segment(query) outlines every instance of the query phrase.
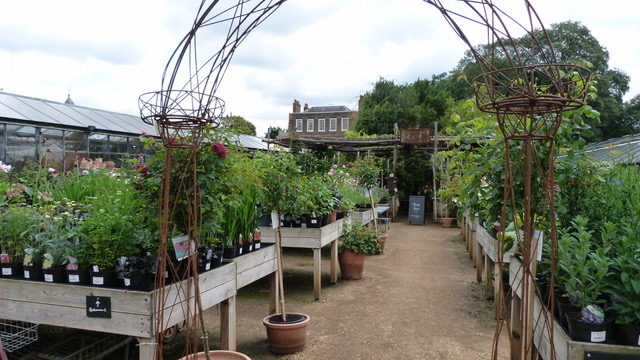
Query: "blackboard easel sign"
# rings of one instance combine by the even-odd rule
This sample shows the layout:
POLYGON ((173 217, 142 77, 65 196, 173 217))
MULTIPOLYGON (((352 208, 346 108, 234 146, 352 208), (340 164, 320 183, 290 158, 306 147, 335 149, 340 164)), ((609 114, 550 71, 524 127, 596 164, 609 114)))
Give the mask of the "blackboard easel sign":
POLYGON ((425 222, 425 218, 424 214, 425 208, 425 196, 414 195, 410 195, 409 200, 409 206, 408 213, 409 225, 413 222, 421 222, 424 226, 425 222))

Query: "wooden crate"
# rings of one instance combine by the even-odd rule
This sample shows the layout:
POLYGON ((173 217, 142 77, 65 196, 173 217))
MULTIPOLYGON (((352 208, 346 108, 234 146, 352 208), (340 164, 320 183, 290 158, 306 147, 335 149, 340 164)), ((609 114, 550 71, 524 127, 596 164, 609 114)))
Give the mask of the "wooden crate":
POLYGON ((365 225, 369 224, 373 219, 373 213, 372 209, 361 209, 361 211, 359 211, 349 212, 348 217, 349 218, 351 219, 351 223, 355 223, 365 225))

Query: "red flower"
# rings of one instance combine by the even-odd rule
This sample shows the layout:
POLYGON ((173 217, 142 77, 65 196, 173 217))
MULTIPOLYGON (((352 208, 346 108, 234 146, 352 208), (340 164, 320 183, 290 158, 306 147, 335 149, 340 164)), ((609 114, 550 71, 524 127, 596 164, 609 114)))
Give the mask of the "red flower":
POLYGON ((135 168, 136 168, 136 172, 144 176, 146 176, 148 173, 148 169, 144 164, 138 163, 140 164, 137 164, 135 168))
POLYGON ((227 155, 227 151, 225 147, 219 142, 217 142, 213 145, 212 150, 219 155, 220 157, 225 158, 227 155))

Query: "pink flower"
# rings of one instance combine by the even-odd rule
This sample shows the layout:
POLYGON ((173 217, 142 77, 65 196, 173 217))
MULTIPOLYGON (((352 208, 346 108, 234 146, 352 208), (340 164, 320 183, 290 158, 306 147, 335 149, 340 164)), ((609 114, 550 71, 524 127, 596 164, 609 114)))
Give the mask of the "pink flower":
POLYGON ((350 174, 349 173, 345 173, 345 176, 350 176, 350 174))
POLYGON ((338 167, 338 165, 337 164, 333 164, 333 166, 332 166, 334 169, 338 167))
POLYGON ((333 170, 329 171, 328 174, 329 176, 333 176, 334 174, 333 170))
POLYGON ((142 135, 146 135, 147 134, 146 131, 142 131, 141 134, 142 135))
POLYGON ((148 173, 148 168, 143 164, 140 163, 135 166, 136 170, 136 172, 144 176, 146 176, 148 173))
POLYGON ((89 171, 87 170, 83 170, 82 173, 82 175, 89 175, 89 171))
POLYGON ((227 151, 225 147, 219 142, 215 142, 215 143, 211 149, 221 157, 224 158, 227 156, 227 151))

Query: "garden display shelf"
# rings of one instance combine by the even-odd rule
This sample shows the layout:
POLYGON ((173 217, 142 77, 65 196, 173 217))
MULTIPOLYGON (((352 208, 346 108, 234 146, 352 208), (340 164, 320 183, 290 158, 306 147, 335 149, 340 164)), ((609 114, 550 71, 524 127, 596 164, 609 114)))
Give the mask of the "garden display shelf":
MULTIPOLYGON (((106 288, 0 278, 0 286, 3 290, 0 294, 0 319, 20 321, 130 336, 138 338, 141 360, 155 360, 155 326, 153 313, 158 290, 146 292, 112 288, 106 288), (101 301, 110 300, 110 318, 96 318, 87 316, 90 306, 88 296, 93 301, 97 298, 101 301)), ((220 303, 221 349, 236 350, 236 316, 235 299, 238 289, 266 276, 271 276, 270 308, 271 314, 276 311, 275 273, 277 268, 275 246, 267 246, 262 249, 248 253, 225 263, 221 266, 199 274, 199 283, 203 311, 220 303)), ((165 329, 181 323, 185 320, 182 309, 188 301, 194 302, 193 293, 186 295, 186 289, 193 289, 193 278, 182 280, 182 291, 178 291, 176 284, 167 285, 164 290, 166 301, 163 314, 163 322, 165 329)))
MULTIPOLYGON (((301 248, 313 249, 314 261, 313 271, 314 295, 316 300, 320 299, 321 291, 321 248, 329 244, 331 245, 330 268, 330 283, 336 283, 338 275, 338 238, 342 234, 344 223, 350 221, 348 217, 319 228, 295 228, 281 227, 282 247, 301 248)), ((275 230, 270 227, 261 227, 262 243, 275 243, 275 230)))
MULTIPOLYGON (((640 347, 609 344, 574 341, 549 311, 538 296, 534 296, 533 322, 534 326, 534 348, 542 360, 569 360, 598 359, 623 359, 627 360, 640 359, 640 347), (551 358, 551 341, 549 337, 549 330, 545 324, 545 317, 554 319, 553 343, 556 354, 555 358, 551 358)), ((519 307, 512 304, 522 301, 522 289, 517 285, 522 283, 521 277, 522 271, 518 271, 522 264, 519 259, 512 257, 509 264, 510 276, 509 282, 513 290, 513 296, 511 310, 511 320, 512 326, 522 316, 518 312, 519 307)))

